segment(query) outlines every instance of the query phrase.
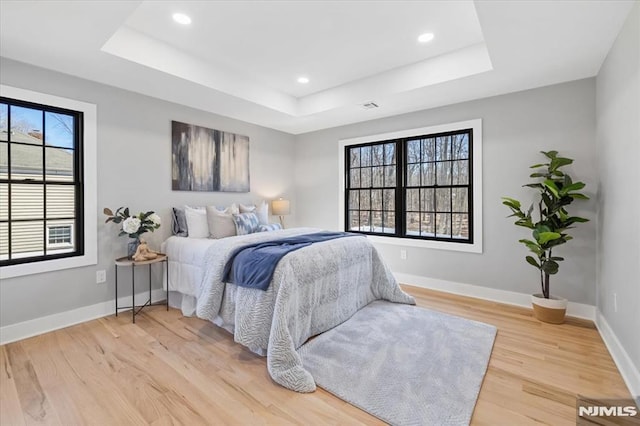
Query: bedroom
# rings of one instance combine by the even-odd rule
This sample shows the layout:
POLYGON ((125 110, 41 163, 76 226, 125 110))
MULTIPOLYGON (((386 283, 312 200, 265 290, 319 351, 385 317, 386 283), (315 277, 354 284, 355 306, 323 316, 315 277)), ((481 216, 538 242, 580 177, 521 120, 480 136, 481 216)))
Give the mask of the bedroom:
MULTIPOLYGON (((469 27, 445 48, 460 53, 465 43, 482 46, 460 67, 449 67, 441 74, 418 73, 425 81, 392 72, 438 59, 443 67, 444 49, 431 58, 424 50, 441 48, 439 33, 426 45, 416 41, 429 22, 419 25, 415 8, 425 7, 438 17, 448 11, 445 3, 420 2, 384 10, 384 5, 345 2, 343 6, 322 2, 233 4, 184 2, 0 2, 0 84, 97 105, 95 203, 85 221, 94 221, 93 236, 85 234, 87 252, 93 248, 95 260, 86 266, 47 272, 32 262, 26 275, 12 276, 0 267, 0 342, 21 341, 17 346, 3 345, 3 364, 11 347, 19 355, 36 358, 39 350, 74 336, 82 343, 71 355, 80 363, 98 323, 101 338, 110 341, 103 331, 115 325, 132 342, 137 336, 126 313, 112 322, 115 279, 114 259, 126 254, 126 239, 117 236, 117 227, 104 224, 103 207, 129 206, 134 212, 155 210, 163 222, 157 231, 143 235, 154 250, 170 235, 172 206, 249 204, 285 198, 290 201, 290 214, 284 217, 286 228, 306 226, 343 231, 341 143, 354 139, 482 119, 481 218, 481 252, 446 250, 403 242, 375 242, 376 248, 406 290, 417 296, 419 305, 490 323, 487 312, 498 314, 498 337, 491 357, 502 357, 498 375, 486 374, 473 421, 479 423, 571 423, 577 393, 599 398, 607 388, 640 394, 639 292, 638 193, 627 189, 638 181, 638 38, 639 2, 458 2, 469 27), (572 213, 591 219, 572 230, 573 240, 561 251, 565 258, 551 291, 570 300, 568 315, 594 321, 598 331, 576 319, 552 329, 531 319, 529 295, 537 291, 536 273, 524 260, 527 250, 517 242, 528 234, 514 226, 500 197, 511 196, 526 200, 529 166, 539 160, 539 151, 554 149, 576 161, 570 169, 575 179, 584 181, 591 200, 572 205, 572 213), (250 137, 250 193, 172 191, 172 120, 250 137), (566 328, 565 345, 594 348, 607 363, 595 372, 581 370, 566 359, 546 366, 552 373, 514 376, 506 366, 546 357, 532 348, 526 334, 543 328, 546 345, 565 347, 553 335, 566 328), (205 20, 216 23, 222 33, 215 55, 189 34, 203 30, 205 20), (517 328, 520 321, 508 322, 513 315, 530 325, 501 347, 500 327, 517 328), (190 14, 192 25, 181 26, 170 19, 175 10, 190 14), (372 35, 366 28, 384 28, 385 12, 398 14, 387 30, 372 35), (77 334, 45 334, 30 340, 21 339, 56 329, 77 330, 77 334), (375 61, 376 54, 396 52, 386 61, 375 61), (311 53, 290 52, 306 42, 311 53), (95 282, 98 271, 106 271, 106 283, 95 282), (316 66, 316 70, 292 69, 302 63, 316 66), (400 28, 405 28, 406 47, 400 45, 400 28), (367 102, 376 102, 380 108, 363 109, 367 102), (338 32, 335 38, 325 36, 329 27, 338 32), (29 22, 29 37, 23 37, 24 22, 29 22), (304 74, 310 81, 304 85, 295 80, 304 74), (570 334, 591 336, 584 343, 570 334), (253 38, 272 43, 267 48, 253 38), (465 296, 508 304, 494 304, 465 296), (62 329, 80 322, 79 328, 62 329)), ((208 414, 226 423, 300 421, 306 407, 309 422, 375 423, 376 419, 322 390, 306 397, 279 387, 269 379, 264 360, 250 353, 213 325, 156 308, 142 312, 138 324, 182 357, 173 333, 189 340, 196 329, 204 346, 222 358, 212 364, 215 387, 189 375, 199 388, 181 388, 203 404, 201 389, 209 389, 219 400, 208 414), (241 399, 253 381, 262 389, 241 399)), ((64 386, 73 379, 60 369, 61 382, 46 373, 59 366, 32 359, 42 383, 48 379, 46 415, 83 419, 83 413, 65 409, 64 386)), ((118 406, 131 423, 165 418, 158 401, 167 402, 180 417, 186 408, 167 396, 145 397, 143 389, 131 406, 118 406)), ((2 416, 33 409, 27 381, 21 407, 8 404, 13 398, 2 393, 2 416)), ((106 395, 69 386, 69 395, 95 407, 106 395)), ((94 383, 117 394, 116 381, 96 375, 94 383)), ((190 345, 196 359, 205 353, 190 345)), ((19 384, 2 377, 2 386, 19 384)), ((154 282, 154 290, 162 294, 161 283, 154 282)), ((174 357, 164 362, 178 369, 174 357)), ((576 354, 577 364, 590 358, 576 354)))

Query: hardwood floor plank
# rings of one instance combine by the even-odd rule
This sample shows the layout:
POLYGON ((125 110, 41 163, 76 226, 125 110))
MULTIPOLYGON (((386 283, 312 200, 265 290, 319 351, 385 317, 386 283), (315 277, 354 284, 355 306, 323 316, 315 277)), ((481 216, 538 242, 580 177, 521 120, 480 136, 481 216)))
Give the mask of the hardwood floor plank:
MULTIPOLYGON (((183 317, 180 311, 159 306, 143 310, 133 325, 129 315, 110 316, 0 347, 0 420, 2 425, 42 424, 205 425, 218 424, 245 425, 377 425, 383 422, 321 389, 311 394, 299 394, 278 386, 268 375, 265 358, 256 355, 233 341, 232 335, 208 322, 195 318, 183 317)), ((406 291, 414 295, 419 306, 495 325, 498 331, 489 364, 472 419, 473 425, 575 425, 575 401, 578 394, 600 398, 631 398, 593 322, 572 318, 562 325, 543 324, 534 319, 529 309, 403 285, 406 291)))

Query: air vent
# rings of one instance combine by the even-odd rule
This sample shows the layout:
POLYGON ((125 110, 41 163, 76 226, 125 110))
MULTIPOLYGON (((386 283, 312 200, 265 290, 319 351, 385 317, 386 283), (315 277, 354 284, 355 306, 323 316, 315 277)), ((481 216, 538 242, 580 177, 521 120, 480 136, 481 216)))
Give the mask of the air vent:
POLYGON ((362 104, 362 106, 365 109, 370 109, 377 108, 380 106, 374 102, 369 102, 362 104))

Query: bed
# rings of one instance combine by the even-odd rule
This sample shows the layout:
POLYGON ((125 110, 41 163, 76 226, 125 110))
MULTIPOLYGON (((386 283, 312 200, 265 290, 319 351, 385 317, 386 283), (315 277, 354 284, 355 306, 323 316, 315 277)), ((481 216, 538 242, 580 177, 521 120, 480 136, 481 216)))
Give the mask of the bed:
POLYGON ((367 238, 360 236, 341 238, 313 244, 288 254, 278 263, 267 291, 222 282, 224 267, 233 252, 246 245, 317 232, 315 228, 296 228, 217 239, 171 237, 162 244, 162 251, 169 256, 169 278, 170 304, 189 316, 196 315, 221 327, 233 334, 234 340, 256 353, 267 357, 268 370, 274 381, 287 388, 300 392, 313 392, 316 387, 312 376, 303 368, 296 350, 307 340, 342 323, 372 301, 382 299, 398 303, 415 304, 414 299, 401 290, 391 272, 367 238))

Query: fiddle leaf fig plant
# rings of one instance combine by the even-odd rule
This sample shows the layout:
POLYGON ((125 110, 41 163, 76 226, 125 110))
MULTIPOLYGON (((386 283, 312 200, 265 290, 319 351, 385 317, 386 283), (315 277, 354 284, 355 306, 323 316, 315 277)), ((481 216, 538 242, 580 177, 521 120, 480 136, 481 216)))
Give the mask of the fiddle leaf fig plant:
POLYGON ((526 256, 526 262, 539 270, 542 293, 545 298, 550 298, 550 275, 556 274, 559 269, 559 262, 565 258, 553 256, 553 249, 573 239, 566 231, 572 229, 574 224, 588 222, 588 219, 576 216, 571 216, 566 209, 576 199, 586 200, 590 198, 580 192, 586 185, 581 182, 574 182, 570 176, 561 170, 565 166, 572 164, 573 160, 569 158, 559 157, 557 151, 541 152, 548 159, 546 163, 534 164, 529 168, 537 170, 529 176, 537 181, 524 185, 537 191, 537 200, 528 208, 526 212, 522 210, 521 202, 513 198, 503 197, 503 204, 510 208, 512 213, 509 217, 516 217, 515 225, 527 228, 532 231, 532 238, 518 240, 523 244, 535 255, 526 256))

